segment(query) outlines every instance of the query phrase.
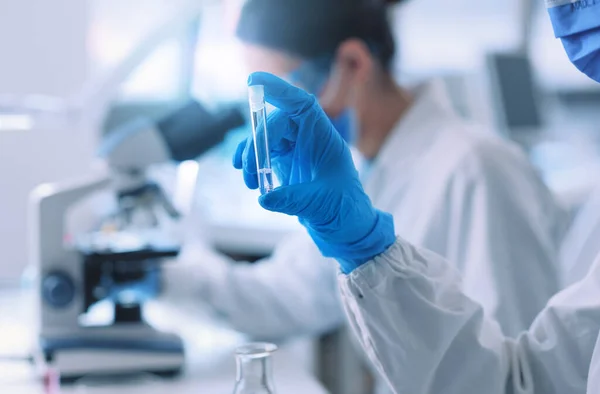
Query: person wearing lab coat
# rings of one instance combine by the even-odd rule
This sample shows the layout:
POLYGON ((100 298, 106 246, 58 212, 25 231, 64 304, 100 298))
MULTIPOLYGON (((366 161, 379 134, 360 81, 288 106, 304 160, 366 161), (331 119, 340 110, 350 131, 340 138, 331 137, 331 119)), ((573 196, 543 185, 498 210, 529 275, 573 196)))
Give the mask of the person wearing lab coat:
MULTIPOLYGON (((386 16, 386 5, 369 0, 249 0, 244 6, 237 28, 251 68, 269 71, 288 78, 316 95, 339 133, 352 142, 367 162, 362 171, 365 190, 377 208, 393 213, 395 228, 406 239, 446 257, 465 277, 461 289, 484 305, 487 313, 500 321, 504 334, 514 335, 526 328, 552 295, 558 290, 557 263, 558 247, 566 217, 519 149, 482 128, 467 123, 456 114, 443 87, 434 80, 410 90, 398 86, 390 75, 395 43, 386 16)), ((337 286, 335 261, 323 257, 307 233, 295 235, 277 247, 272 257, 251 265, 231 264, 226 258, 196 246, 198 253, 186 252, 180 261, 165 270, 166 293, 196 300, 202 297, 239 330, 259 338, 278 339, 298 335, 325 333, 345 322, 337 286)), ((247 174, 248 182, 256 181, 256 174, 247 174)))
MULTIPOLYGON (((292 160, 285 167, 276 167, 287 183, 258 200, 268 210, 298 216, 323 254, 336 259, 340 265, 339 285, 350 323, 367 354, 395 393, 461 394, 468 393, 504 394, 597 394, 600 390, 600 255, 583 279, 553 297, 528 330, 513 338, 506 336, 497 322, 484 312, 484 307, 468 296, 462 288, 460 273, 441 256, 407 242, 401 231, 394 229, 392 216, 374 208, 358 182, 346 148, 312 98, 269 75, 253 74, 249 84, 264 84, 270 100, 280 109, 269 118, 269 124, 285 124, 282 119, 289 119, 287 127, 276 132, 272 143, 280 149, 280 160, 292 160), (343 182, 336 182, 327 168, 335 167, 343 182), (342 202, 349 198, 354 202, 351 209, 342 202), (305 177, 289 177, 298 171, 305 177)), ((552 1, 549 5, 557 36, 561 38, 572 61, 585 73, 600 83, 600 1, 552 1)), ((233 164, 247 173, 255 173, 255 165, 237 152, 233 164)), ((528 264, 526 259, 512 263, 528 264)), ((527 277, 534 284, 537 277, 527 277)))
POLYGON ((600 254, 600 187, 596 187, 584 205, 579 209, 575 218, 563 240, 560 252, 560 258, 562 270, 561 278, 563 278, 561 285, 567 287, 583 279, 590 269, 595 257, 600 254))

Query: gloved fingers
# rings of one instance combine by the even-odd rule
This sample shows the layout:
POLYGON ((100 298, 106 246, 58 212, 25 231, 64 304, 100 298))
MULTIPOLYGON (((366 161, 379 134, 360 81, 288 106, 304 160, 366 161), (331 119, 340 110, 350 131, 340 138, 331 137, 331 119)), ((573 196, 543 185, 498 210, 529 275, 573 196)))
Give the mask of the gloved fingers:
MULTIPOLYGON (((275 158, 287 154, 292 148, 291 143, 296 140, 297 134, 293 130, 297 128, 288 115, 277 110, 268 115, 267 126, 271 158, 275 158)), ((239 143, 233 156, 232 161, 234 168, 239 169, 243 169, 247 168, 250 173, 256 174, 256 168, 255 155, 252 137, 251 136, 239 143)))
MULTIPOLYGON (((272 162, 284 157, 292 150, 292 142, 295 138, 293 131, 294 124, 287 115, 275 110, 270 116, 268 122, 268 130, 274 131, 269 133, 269 145, 272 162)), ((234 168, 243 170, 243 176, 245 183, 250 189, 254 189, 258 188, 258 183, 256 163, 256 156, 253 137, 249 136, 248 138, 238 144, 237 148, 233 156, 232 160, 234 168)), ((288 174, 277 174, 284 179, 290 178, 288 174)))
POLYGON ((233 156, 233 167, 239 170, 243 169, 243 154, 247 143, 246 139, 238 144, 236 151, 233 156))
POLYGON ((283 111, 292 116, 298 116, 305 112, 315 104, 315 97, 271 74, 263 72, 255 72, 250 75, 248 79, 248 85, 264 85, 265 91, 265 97, 266 101, 283 111))
POLYGON ((248 173, 250 172, 243 171, 243 175, 244 181, 246 185, 249 189, 254 190, 258 188, 258 176, 255 172, 255 174, 248 173))
POLYGON ((289 115, 279 110, 276 110, 267 117, 267 126, 269 142, 269 146, 272 158, 288 154, 292 148, 292 143, 296 141, 298 132, 295 124, 289 117, 289 115))
POLYGON ((242 159, 243 175, 245 183, 249 189, 258 189, 258 182, 256 158, 254 147, 254 140, 251 136, 246 139, 245 144, 242 155, 242 159))
POLYGON ((276 189, 271 192, 259 197, 259 204, 265 209, 274 212, 283 213, 288 215, 297 216, 307 214, 311 204, 316 202, 315 195, 318 189, 312 182, 304 183, 287 186, 283 186, 276 189))

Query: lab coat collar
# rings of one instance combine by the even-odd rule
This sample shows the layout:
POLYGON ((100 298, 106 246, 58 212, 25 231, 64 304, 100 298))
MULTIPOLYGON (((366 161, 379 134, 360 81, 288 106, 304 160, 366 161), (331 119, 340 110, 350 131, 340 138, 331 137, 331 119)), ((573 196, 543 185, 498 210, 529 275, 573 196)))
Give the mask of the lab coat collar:
POLYGON ((455 122, 458 118, 453 108, 448 94, 442 81, 434 80, 419 86, 412 90, 414 101, 412 105, 398 123, 387 139, 373 163, 366 185, 367 191, 371 194, 377 194, 378 190, 385 186, 388 175, 395 176, 394 183, 398 183, 398 178, 404 176, 408 178, 410 168, 417 158, 432 146, 437 134, 450 123, 455 122))

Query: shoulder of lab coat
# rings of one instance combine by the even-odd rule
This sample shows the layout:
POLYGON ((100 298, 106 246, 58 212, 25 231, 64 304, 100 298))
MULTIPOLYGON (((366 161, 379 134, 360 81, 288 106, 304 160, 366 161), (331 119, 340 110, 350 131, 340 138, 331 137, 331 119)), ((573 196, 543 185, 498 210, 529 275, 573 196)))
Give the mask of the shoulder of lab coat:
POLYGON ((499 321, 505 333, 514 336, 528 327, 550 297, 559 290, 559 262, 558 253, 561 236, 568 218, 566 213, 556 203, 552 195, 520 152, 502 141, 482 139, 474 143, 460 164, 448 185, 446 202, 450 215, 447 219, 448 243, 444 255, 457 265, 463 276, 463 290, 483 305, 485 310, 499 321))
POLYGON ((244 264, 236 263, 198 243, 193 246, 193 250, 184 254, 178 263, 173 264, 165 274, 166 290, 172 299, 175 293, 180 295, 179 299, 186 299, 207 303, 225 318, 234 328, 257 339, 274 340, 300 335, 310 335, 319 334, 335 328, 345 321, 336 282, 337 262, 324 258, 306 233, 299 232, 284 240, 276 249, 273 255, 254 264, 244 264))
POLYGON ((442 87, 435 82, 418 89, 414 106, 401 122, 375 163, 365 188, 378 208, 393 213, 397 233, 412 243, 429 249, 448 258, 464 276, 463 289, 484 305, 486 311, 498 318, 507 333, 516 334, 527 327, 549 298, 558 290, 557 277, 557 247, 567 214, 558 207, 552 196, 519 149, 482 128, 465 122, 455 114, 442 87))
POLYGON ((587 392, 589 394, 596 392, 600 386, 600 335, 596 341, 596 345, 595 347, 590 369, 588 376, 589 377, 588 381, 587 392))
MULTIPOLYGON (((389 250, 348 275, 339 274, 339 283, 344 303, 351 325, 369 356, 395 392, 458 394, 462 393, 519 394, 543 393, 548 394, 585 393, 589 370, 593 374, 599 367, 591 362, 600 327, 600 259, 582 281, 552 298, 544 310, 538 315, 529 331, 523 333, 515 340, 504 336, 498 324, 486 317, 482 308, 462 291, 459 273, 436 254, 413 246, 399 238, 389 250)), ((594 361, 600 361, 600 354, 595 354, 594 361)))

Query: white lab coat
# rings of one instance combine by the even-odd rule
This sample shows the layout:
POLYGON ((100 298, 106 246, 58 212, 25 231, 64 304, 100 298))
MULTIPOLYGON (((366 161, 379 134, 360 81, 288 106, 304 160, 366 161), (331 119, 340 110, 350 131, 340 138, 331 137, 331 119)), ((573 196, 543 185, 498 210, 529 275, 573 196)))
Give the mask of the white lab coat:
MULTIPOLYGON (((410 241, 433 250, 449 259, 466 276, 462 289, 484 305, 488 313, 500 321, 506 333, 515 334, 527 327, 557 289, 557 247, 566 217, 521 153, 510 144, 492 136, 476 132, 455 115, 443 88, 436 82, 420 88, 416 93, 416 101, 389 137, 377 158, 371 165, 365 187, 375 206, 394 215, 396 231, 410 241)), ((343 323, 344 315, 336 283, 337 264, 332 260, 323 258, 308 236, 302 232, 277 247, 272 257, 252 265, 236 265, 197 244, 165 272, 167 293, 189 297, 194 294, 204 298, 241 331, 263 338, 279 338, 294 335, 323 333, 343 323)))
POLYGON ((576 217, 564 239, 561 249, 561 266, 563 271, 561 275, 563 287, 567 287, 581 280, 589 271, 595 257, 600 254, 600 186, 591 194, 589 199, 579 211, 576 217))
MULTIPOLYGON (((496 322, 487 318, 481 306, 467 297, 461 289, 460 274, 440 257, 429 251, 417 248, 401 239, 387 251, 347 276, 339 275, 340 287, 351 324, 368 355, 396 393, 427 394, 457 394, 474 393, 497 394, 572 394, 585 393, 589 370, 590 376, 588 394, 600 393, 600 346, 597 342, 600 328, 600 258, 586 278, 552 298, 548 305, 538 316, 529 331, 515 339, 505 338, 496 322)), ((535 285, 536 277, 529 277, 530 282, 535 285)))

